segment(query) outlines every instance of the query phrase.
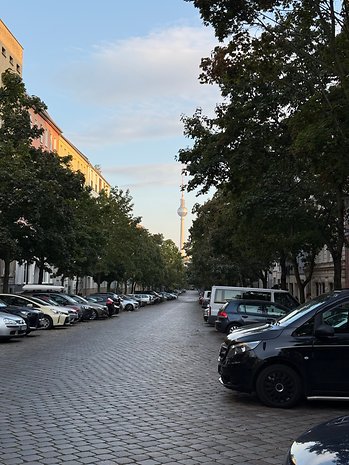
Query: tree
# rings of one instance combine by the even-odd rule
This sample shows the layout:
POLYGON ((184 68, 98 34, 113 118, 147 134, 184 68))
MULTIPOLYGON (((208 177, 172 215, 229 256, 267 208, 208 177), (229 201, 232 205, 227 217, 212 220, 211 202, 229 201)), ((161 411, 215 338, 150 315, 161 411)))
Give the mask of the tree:
POLYGON ((23 258, 24 251, 21 246, 21 241, 31 236, 33 231, 28 218, 32 206, 30 196, 25 190, 25 186, 31 181, 31 167, 27 163, 26 157, 30 157, 31 142, 41 134, 41 130, 36 126, 31 126, 28 109, 32 108, 36 112, 42 111, 46 106, 36 97, 31 97, 27 95, 24 85, 20 77, 10 71, 6 71, 2 76, 3 86, 0 90, 0 220, 0 258, 4 260, 5 268, 3 280, 3 289, 5 293, 8 289, 10 263, 15 259, 19 260, 23 258))
MULTIPOLYGON (((199 186, 204 193, 212 186, 230 190, 242 204, 263 204, 269 196, 276 197, 267 186, 267 179, 279 187, 278 196, 282 199, 271 209, 281 221, 279 231, 284 231, 283 237, 287 240, 287 233, 282 223, 286 189, 276 182, 280 177, 297 203, 288 225, 289 231, 299 214, 302 222, 301 206, 306 202, 306 211, 318 221, 314 228, 314 253, 319 245, 317 230, 324 230, 323 238, 330 249, 335 261, 335 286, 340 287, 341 279, 339 263, 344 242, 344 204, 347 196, 348 166, 344 155, 347 151, 347 125, 334 94, 340 92, 342 105, 348 106, 348 10, 346 2, 308 1, 255 1, 237 2, 230 0, 193 0, 194 5, 198 7, 205 22, 214 26, 218 39, 227 39, 226 43, 216 48, 211 57, 202 61, 202 82, 219 84, 225 103, 217 107, 215 118, 206 118, 199 109, 192 118, 184 118, 186 135, 194 140, 194 147, 180 151, 179 158, 192 178, 189 184, 189 190, 199 186), (326 109, 328 134, 332 141, 331 148, 323 136, 318 139, 317 151, 297 150, 297 130, 302 134, 302 128, 296 125, 297 116, 309 106, 314 98, 322 101, 320 112, 326 109), (340 176, 327 183, 325 195, 320 195, 324 187, 323 180, 335 167, 340 176), (330 227, 324 226, 330 218, 330 227)), ((285 257, 290 251, 294 255, 295 244, 286 241, 287 248, 280 249, 280 256, 285 257)), ((308 141, 315 134, 309 123, 308 141)), ((306 241, 297 235, 298 247, 306 241)), ((303 131, 302 141, 307 136, 303 131)), ((321 123, 317 129, 321 133, 321 123)))

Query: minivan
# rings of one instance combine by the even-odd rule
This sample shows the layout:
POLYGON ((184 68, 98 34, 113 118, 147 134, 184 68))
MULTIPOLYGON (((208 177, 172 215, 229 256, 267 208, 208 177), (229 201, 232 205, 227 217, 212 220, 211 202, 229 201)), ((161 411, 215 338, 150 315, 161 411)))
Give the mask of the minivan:
POLYGON ((295 308, 300 304, 288 291, 277 289, 256 288, 250 287, 217 286, 213 286, 211 292, 208 314, 207 323, 214 326, 219 309, 227 302, 233 299, 265 300, 277 303, 282 305, 290 310, 295 308))
POLYGON ((349 398, 349 290, 345 289, 322 295, 300 306, 273 324, 268 324, 232 331, 221 346, 218 361, 218 371, 220 375, 220 382, 229 389, 249 393, 255 392, 260 401, 268 406, 285 408, 294 406, 303 398, 349 398))

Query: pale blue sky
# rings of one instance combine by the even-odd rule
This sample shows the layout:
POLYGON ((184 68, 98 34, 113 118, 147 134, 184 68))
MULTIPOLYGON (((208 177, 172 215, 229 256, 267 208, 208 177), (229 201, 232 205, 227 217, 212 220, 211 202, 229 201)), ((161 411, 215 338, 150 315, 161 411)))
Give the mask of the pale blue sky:
MULTIPOLYGON (((153 233, 161 233, 179 243, 179 219, 177 212, 180 202, 181 166, 174 160, 178 151, 191 143, 183 137, 183 128, 180 118, 182 114, 192 115, 197 107, 202 107, 205 113, 211 113, 219 97, 217 89, 199 84, 198 80, 200 59, 209 55, 216 43, 213 32, 202 25, 197 8, 183 0, 100 0, 96 2, 89 0, 62 0, 58 3, 45 0, 14 0, 1 5, 1 18, 24 48, 23 78, 29 93, 39 96, 46 104, 49 112, 66 137, 84 153, 94 165, 100 165, 104 175, 111 185, 129 189, 134 201, 134 214, 143 218, 142 224, 153 233)), ((184 195, 189 212, 195 202, 206 200, 191 193, 184 195)), ((186 230, 190 227, 193 217, 189 213, 186 222, 186 230)))

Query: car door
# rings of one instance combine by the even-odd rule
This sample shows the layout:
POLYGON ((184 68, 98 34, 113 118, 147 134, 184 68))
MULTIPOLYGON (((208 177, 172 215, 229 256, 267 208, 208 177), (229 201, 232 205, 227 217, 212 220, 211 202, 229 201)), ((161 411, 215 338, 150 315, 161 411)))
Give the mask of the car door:
POLYGON ((313 395, 344 395, 349 397, 349 301, 337 305, 326 310, 317 315, 315 321, 315 329, 321 325, 330 325, 334 330, 334 335, 326 337, 314 337, 313 343, 312 356, 309 362, 309 381, 313 395))

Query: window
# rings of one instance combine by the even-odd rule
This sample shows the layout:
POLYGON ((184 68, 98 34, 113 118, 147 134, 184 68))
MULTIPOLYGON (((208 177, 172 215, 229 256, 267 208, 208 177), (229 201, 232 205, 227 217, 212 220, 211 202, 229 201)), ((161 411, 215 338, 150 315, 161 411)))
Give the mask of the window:
POLYGON ((272 304, 267 304, 269 305, 265 305, 266 312, 268 315, 269 316, 277 318, 281 316, 283 316, 287 313, 286 310, 283 309, 272 304))
POLYGON ((297 328, 293 334, 293 336, 299 337, 304 336, 312 336, 314 331, 314 317, 308 320, 308 321, 298 328, 297 328))
POLYGON ((333 309, 325 311, 322 316, 323 323, 327 324, 333 327, 336 333, 349 333, 349 317, 348 319, 349 311, 349 303, 345 303, 333 309))
POLYGON ((271 294, 270 292, 252 291, 246 291, 248 292, 244 292, 242 298, 244 299, 248 299, 263 300, 270 301, 271 299, 271 294))
POLYGON ((240 304, 239 307, 238 312, 241 313, 247 314, 251 314, 255 315, 256 314, 262 314, 263 312, 263 306, 259 305, 247 304, 240 304))
POLYGON ((18 63, 16 66, 17 73, 20 74, 21 70, 20 71, 20 66, 18 63))
POLYGON ((274 297, 274 301, 286 307, 291 309, 295 308, 300 305, 299 304, 299 303, 294 297, 287 293, 275 292, 274 297))
POLYGON ((10 55, 9 60, 10 64, 13 65, 14 64, 13 59, 12 55, 11 57, 10 55))
POLYGON ((5 58, 6 56, 6 50, 3 46, 2 48, 2 53, 5 58))

